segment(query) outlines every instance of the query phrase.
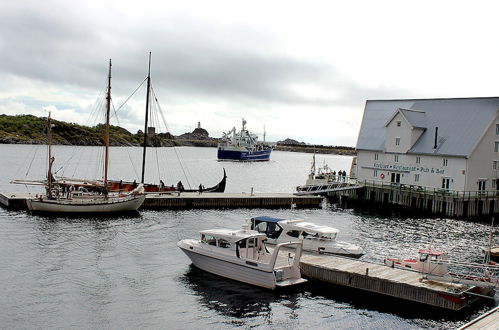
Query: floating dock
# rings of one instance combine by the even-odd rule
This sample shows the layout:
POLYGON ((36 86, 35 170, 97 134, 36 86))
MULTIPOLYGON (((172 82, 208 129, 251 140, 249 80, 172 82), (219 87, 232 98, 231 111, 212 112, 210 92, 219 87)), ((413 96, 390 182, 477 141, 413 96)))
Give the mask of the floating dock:
POLYGON ((313 280, 339 285, 385 295, 410 301, 438 307, 450 310, 457 311, 477 301, 479 297, 470 291, 476 288, 461 284, 430 281, 422 279, 421 273, 408 270, 393 268, 384 265, 336 256, 304 253, 301 259, 300 267, 303 276, 313 280))
MULTIPOLYGON (((184 193, 176 194, 148 194, 141 208, 146 209, 197 209, 220 208, 289 208, 293 207, 300 208, 319 208, 323 201, 323 197, 311 196, 295 196, 292 194, 281 194, 277 193, 267 194, 258 194, 242 193, 238 194, 226 193, 184 193)), ((0 205, 11 210, 27 210, 26 200, 30 198, 35 198, 36 194, 18 193, 0 193, 0 205)))

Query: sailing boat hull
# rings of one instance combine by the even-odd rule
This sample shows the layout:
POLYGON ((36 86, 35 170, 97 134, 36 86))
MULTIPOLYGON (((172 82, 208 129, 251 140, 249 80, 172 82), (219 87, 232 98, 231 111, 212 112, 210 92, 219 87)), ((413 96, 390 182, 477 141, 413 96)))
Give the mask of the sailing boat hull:
POLYGON ((70 200, 41 200, 37 199, 27 200, 28 209, 33 212, 48 213, 115 213, 135 211, 142 205, 145 199, 145 195, 140 195, 138 196, 133 196, 109 198, 106 200, 102 198, 81 199, 77 198, 70 200))

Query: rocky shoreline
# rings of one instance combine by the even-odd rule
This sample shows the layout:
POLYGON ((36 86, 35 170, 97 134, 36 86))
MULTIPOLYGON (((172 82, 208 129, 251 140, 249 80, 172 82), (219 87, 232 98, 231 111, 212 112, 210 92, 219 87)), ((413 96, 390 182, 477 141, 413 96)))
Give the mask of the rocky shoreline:
MULTIPOLYGON (((42 145, 47 143, 45 129, 46 118, 41 118, 29 115, 10 116, 6 115, 0 115, 0 144, 35 144, 42 145)), ((102 126, 89 127, 54 120, 52 131, 53 144, 60 145, 99 146, 103 145, 101 137, 102 126)), ((208 132, 199 126, 191 132, 176 136, 169 133, 159 133, 148 136, 148 146, 153 147, 191 146, 202 147, 217 147, 219 139, 210 137, 208 132)), ((289 139, 277 142, 274 149, 280 151, 328 154, 355 155, 354 147, 311 145, 289 139)), ((116 126, 110 126, 110 146, 142 146, 144 134, 140 130, 135 134, 116 126)))

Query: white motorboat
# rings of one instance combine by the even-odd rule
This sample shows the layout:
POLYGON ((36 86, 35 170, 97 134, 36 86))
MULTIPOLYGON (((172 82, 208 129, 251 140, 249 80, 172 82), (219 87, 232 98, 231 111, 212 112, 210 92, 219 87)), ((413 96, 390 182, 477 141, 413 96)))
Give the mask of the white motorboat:
POLYGON ((364 250, 360 246, 349 243, 335 240, 339 230, 332 227, 318 225, 298 219, 294 220, 289 220, 264 216, 251 218, 251 228, 258 232, 263 233, 268 237, 268 242, 272 244, 277 244, 285 242, 295 242, 303 238, 303 250, 324 253, 334 254, 357 258, 364 254, 364 250))
POLYGON ((291 242, 279 244, 272 250, 267 249, 265 235, 249 229, 246 224, 241 230, 218 229, 200 231, 201 236, 200 240, 192 239, 186 239, 179 241, 177 245, 191 260, 194 266, 211 273, 231 279, 269 289, 274 289, 306 282, 301 276, 299 265, 302 249, 302 242, 291 242), (288 247, 294 247, 295 249, 284 249, 288 247))

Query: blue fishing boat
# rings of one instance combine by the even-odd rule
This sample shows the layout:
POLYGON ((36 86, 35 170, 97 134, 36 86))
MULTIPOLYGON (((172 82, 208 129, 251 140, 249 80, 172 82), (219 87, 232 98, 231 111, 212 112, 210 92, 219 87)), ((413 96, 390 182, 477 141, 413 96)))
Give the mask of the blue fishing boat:
POLYGON ((263 142, 258 141, 257 135, 250 132, 246 129, 246 121, 242 118, 242 128, 240 132, 237 132, 235 127, 223 136, 218 144, 218 160, 245 161, 269 161, 272 149, 271 145, 265 142, 265 132, 263 142))

